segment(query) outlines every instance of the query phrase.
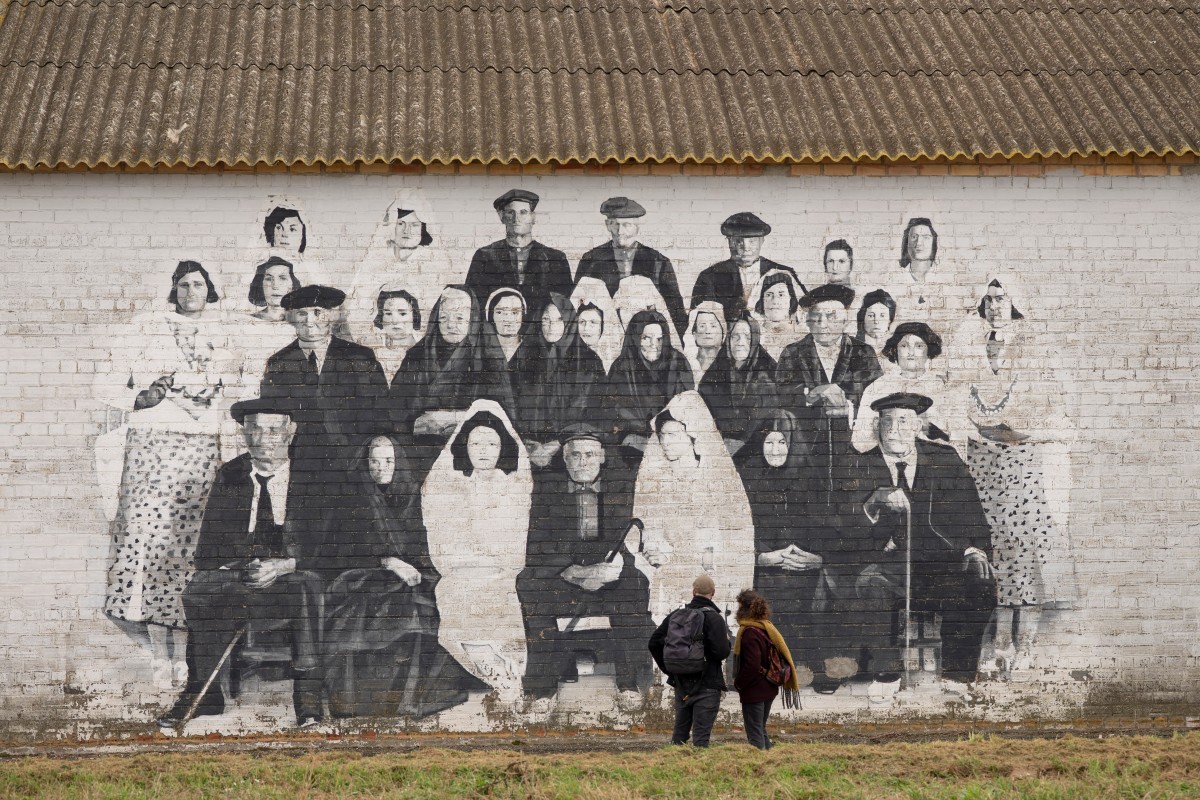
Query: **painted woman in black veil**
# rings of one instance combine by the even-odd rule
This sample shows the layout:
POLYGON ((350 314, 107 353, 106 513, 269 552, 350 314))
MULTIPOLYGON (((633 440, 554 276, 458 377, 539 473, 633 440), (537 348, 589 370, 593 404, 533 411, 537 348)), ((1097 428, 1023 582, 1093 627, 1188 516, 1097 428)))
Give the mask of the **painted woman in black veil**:
POLYGON ((427 716, 466 701, 468 692, 486 688, 456 662, 438 643, 439 617, 434 594, 440 577, 431 560, 420 500, 420 475, 409 453, 411 443, 399 436, 376 436, 362 448, 354 464, 346 500, 330 513, 335 517, 343 552, 352 549, 355 559, 340 558, 348 568, 330 584, 326 594, 326 630, 325 634, 326 682, 332 714, 336 716, 427 716))
POLYGON ((569 425, 590 421, 595 412, 595 397, 606 379, 602 360, 579 338, 575 312, 569 300, 561 294, 551 293, 535 332, 530 334, 524 346, 528 347, 518 388, 518 426, 529 447, 531 462, 543 468, 558 451, 561 432, 569 425))
POLYGON ((648 424, 677 394, 694 389, 693 374, 685 356, 670 345, 669 324, 664 315, 654 310, 643 310, 634 314, 627 327, 622 352, 610 371, 605 389, 601 397, 601 408, 609 417, 612 431, 624 446, 627 454, 639 456, 644 449, 650 429, 648 424))
POLYGON ((754 589, 768 599, 773 612, 773 620, 794 654, 801 685, 807 685, 805 667, 821 670, 815 602, 821 579, 822 552, 827 536, 837 535, 825 510, 820 505, 820 473, 812 463, 796 418, 788 411, 774 410, 757 423, 735 461, 749 500, 755 531, 754 589))
POLYGON ((407 354, 394 380, 391 394, 394 422, 399 430, 410 431, 419 436, 436 437, 440 445, 466 417, 466 411, 475 400, 486 398, 498 402, 508 413, 512 413, 514 406, 506 359, 490 325, 484 323, 480 304, 469 289, 463 286, 449 286, 443 292, 433 310, 426 334, 407 354))
POLYGON ((700 382, 699 391, 708 405, 731 454, 737 453, 746 437, 767 412, 778 408, 779 401, 774 378, 776 362, 761 345, 761 332, 758 322, 746 312, 731 324, 725 343, 700 382))

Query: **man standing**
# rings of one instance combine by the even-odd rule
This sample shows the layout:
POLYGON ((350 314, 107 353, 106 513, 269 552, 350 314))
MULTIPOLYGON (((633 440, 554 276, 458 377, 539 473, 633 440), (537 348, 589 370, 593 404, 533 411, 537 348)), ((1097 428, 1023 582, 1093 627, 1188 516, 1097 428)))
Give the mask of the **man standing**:
POLYGON ((575 650, 591 650, 598 660, 613 662, 622 705, 632 707, 651 683, 650 660, 640 646, 655 628, 648 611, 648 582, 623 544, 631 523, 633 487, 629 474, 616 463, 609 465, 601 431, 587 423, 575 423, 564 430, 561 462, 556 458, 535 480, 526 564, 516 583, 527 630, 528 658, 523 688, 534 700, 553 696, 560 681, 577 679, 575 650))
POLYGON ((872 403, 871 409, 878 412, 878 446, 850 463, 841 489, 842 535, 846 542, 856 542, 861 568, 852 582, 862 617, 844 623, 859 622, 846 640, 867 648, 870 670, 876 678, 871 690, 873 699, 886 699, 897 689, 902 662, 890 619, 905 597, 907 534, 911 529, 912 611, 941 614, 941 673, 945 690, 964 696, 976 675, 984 631, 996 605, 996 583, 989 561, 991 533, 978 493, 967 467, 952 448, 917 438, 922 426, 918 416, 933 404, 927 396, 897 392, 872 403))
POLYGON ((729 690, 724 681, 722 662, 730 655, 731 649, 727 625, 713 600, 716 590, 714 581, 708 575, 700 575, 693 582, 691 603, 673 612, 664 619, 649 641, 649 649, 660 670, 668 675, 667 683, 675 689, 675 718, 672 744, 683 745, 691 738, 696 747, 707 747, 720 705, 722 692, 729 690), (698 674, 676 675, 668 670, 665 661, 667 638, 672 616, 697 609, 702 615, 704 665, 698 674))
POLYGON ((810 333, 801 340, 786 347, 781 354, 776 371, 776 379, 784 409, 795 414, 813 448, 814 461, 825 478, 825 491, 833 491, 832 472, 835 459, 848 453, 852 425, 864 388, 883 374, 876 356, 871 346, 856 341, 845 334, 847 311, 854 298, 854 291, 842 285, 831 283, 818 287, 801 299, 810 333))
POLYGON ((294 404, 285 398, 261 398, 234 403, 229 413, 242 426, 248 453, 222 465, 208 499, 195 550, 196 573, 182 596, 189 633, 187 647, 188 683, 177 703, 157 721, 164 729, 180 725, 193 702, 200 698, 195 715, 218 715, 224 712, 224 698, 215 676, 201 697, 206 682, 213 676, 238 630, 249 623, 287 631, 291 643, 294 709, 301 728, 316 723, 321 719, 320 635, 323 622, 319 611, 323 585, 319 577, 303 570, 313 559, 306 557, 321 536, 319 513, 305 513, 289 457, 289 447, 296 430, 294 404))
POLYGON ((587 252, 580 260, 575 279, 590 277, 603 281, 611 295, 615 295, 622 279, 635 275, 647 277, 655 286, 665 301, 670 318, 681 336, 685 332, 688 316, 685 309, 672 263, 665 255, 637 241, 640 227, 638 221, 647 212, 640 204, 626 197, 612 197, 603 202, 599 210, 606 218, 606 227, 612 240, 587 252))
POLYGON ((297 339, 268 359, 261 386, 262 397, 289 398, 297 407, 296 447, 294 454, 297 470, 307 474, 324 474, 346 467, 348 446, 377 428, 376 420, 386 413, 385 405, 388 392, 388 380, 370 348, 331 335, 336 310, 345 300, 344 292, 330 287, 309 284, 282 297, 281 305, 296 332, 297 339))
MULTIPOLYGON (((690 307, 694 310, 701 302, 712 300, 721 304, 725 311, 726 320, 731 324, 742 313, 751 310, 750 296, 760 277, 773 269, 785 270, 795 276, 795 272, 792 268, 761 257, 761 250, 765 237, 772 231, 771 226, 751 212, 740 212, 729 217, 722 223, 721 232, 727 240, 731 258, 714 264, 702 271, 693 288, 690 307)), ((808 290, 797 279, 797 284, 803 293, 808 290)))
POLYGON ((537 194, 521 189, 512 189, 496 199, 493 205, 506 231, 505 239, 487 245, 475 251, 465 282, 482 306, 498 288, 507 287, 517 289, 526 300, 526 321, 538 320, 552 293, 557 292, 569 298, 573 285, 569 264, 563 252, 546 246, 533 239, 533 228, 536 222, 535 210, 540 198, 537 194))

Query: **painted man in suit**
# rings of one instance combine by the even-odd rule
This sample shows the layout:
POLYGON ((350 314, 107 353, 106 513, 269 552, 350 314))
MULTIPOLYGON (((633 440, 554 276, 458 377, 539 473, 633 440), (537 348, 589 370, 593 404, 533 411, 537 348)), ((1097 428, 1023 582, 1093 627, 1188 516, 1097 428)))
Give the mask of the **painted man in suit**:
POLYGON ((514 189, 495 199, 493 205, 506 231, 506 238, 480 248, 475 252, 466 277, 466 284, 473 292, 482 306, 497 289, 504 287, 518 290, 526 300, 526 321, 539 320, 552 292, 569 298, 573 286, 570 266, 563 252, 546 246, 534 240, 533 233, 539 196, 526 190, 514 189))
MULTIPOLYGON (((765 237, 771 233, 771 226, 751 212, 740 212, 729 217, 722 223, 721 232, 727 240, 731 258, 712 265, 701 272, 693 288, 690 307, 694 309, 702 302, 710 300, 720 303, 725 311, 726 319, 730 324, 743 313, 751 311, 751 293, 762 276, 773 269, 779 269, 797 275, 792 268, 761 256, 761 250, 765 237)), ((808 290, 797 279, 797 284, 803 292, 808 290)))
POLYGON ((575 280, 586 277, 599 279, 605 283, 610 294, 615 295, 622 279, 636 275, 648 278, 656 287, 667 305, 666 311, 681 336, 685 331, 688 319, 672 263, 665 255, 639 242, 637 238, 640 227, 638 220, 647 213, 640 204, 626 197, 612 197, 601 203, 600 211, 606 218, 606 227, 612 240, 589 251, 580 260, 575 280))
POLYGON ((976 675, 983 635, 996 604, 996 582, 989 562, 991 534, 977 490, 966 465, 951 447, 917 438, 922 426, 918 417, 933 404, 929 397, 898 392, 873 402, 870 409, 878 412, 878 446, 848 462, 839 482, 842 568, 851 567, 852 575, 835 575, 831 584, 840 587, 841 601, 852 611, 842 619, 843 641, 853 643, 855 651, 867 649, 867 670, 875 676, 871 697, 889 697, 898 687, 901 656, 891 617, 904 603, 907 515, 911 515, 912 609, 916 612, 938 612, 941 616, 941 671, 944 689, 964 696, 976 675))
POLYGON ((346 298, 342 290, 309 284, 282 297, 281 305, 296 332, 297 339, 268 359, 261 386, 262 397, 285 397, 294 401, 298 409, 294 459, 298 470, 309 475, 323 476, 347 468, 350 449, 367 434, 378 429, 377 421, 386 411, 388 380, 372 349, 331 335, 336 310, 346 298))
POLYGON ((523 688, 532 699, 553 697, 560 681, 576 678, 576 650, 592 649, 597 659, 615 663, 617 687, 625 704, 635 704, 651 681, 651 662, 643 647, 654 628, 648 609, 648 583, 623 545, 631 523, 634 483, 614 458, 610 464, 599 429, 584 422, 565 428, 563 451, 535 483, 525 570, 518 576, 517 589, 524 615, 528 644, 528 659, 523 688), (595 630, 576 629, 596 618, 606 619, 611 629, 595 630))
POLYGON ((158 720, 162 728, 180 725, 192 702, 199 698, 196 715, 218 715, 224 712, 224 696, 215 678, 201 698, 201 693, 239 628, 250 622, 287 631, 292 649, 293 698, 298 724, 303 728, 321 719, 320 637, 323 623, 319 611, 324 582, 309 570, 314 564, 313 552, 322 535, 321 515, 305 504, 306 493, 292 468, 288 450, 296 430, 296 405, 287 398, 261 398, 234 403, 230 413, 242 426, 248 452, 222 466, 209 495, 195 550, 196 573, 182 596, 189 633, 187 648, 188 684, 175 705, 158 720))
POLYGON ((796 415, 806 439, 811 444, 814 461, 826 478, 824 490, 833 491, 832 471, 836 461, 849 455, 850 433, 864 388, 883 374, 873 348, 845 335, 847 310, 853 303, 854 291, 844 286, 831 283, 815 288, 801 299, 810 333, 799 341, 787 346, 781 354, 775 376, 784 408, 796 415))

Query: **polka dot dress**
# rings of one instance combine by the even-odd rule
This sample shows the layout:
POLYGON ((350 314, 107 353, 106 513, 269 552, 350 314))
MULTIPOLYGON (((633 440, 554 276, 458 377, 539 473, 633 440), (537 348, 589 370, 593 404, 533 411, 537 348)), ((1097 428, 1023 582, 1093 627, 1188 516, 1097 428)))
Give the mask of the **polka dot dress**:
POLYGON ((973 443, 968 446, 967 462, 976 483, 992 533, 993 561, 997 579, 999 605, 1007 607, 1041 604, 1045 598, 1043 567, 1046 563, 1054 527, 1045 498, 1040 455, 1037 444, 1004 445, 973 443))
POLYGON ((128 621, 153 623, 174 628, 186 627, 181 596, 194 571, 194 551, 207 497, 219 465, 218 439, 215 435, 174 433, 163 430, 131 428, 128 434, 118 511, 114 524, 115 559, 109 571, 105 610, 110 616, 128 621))

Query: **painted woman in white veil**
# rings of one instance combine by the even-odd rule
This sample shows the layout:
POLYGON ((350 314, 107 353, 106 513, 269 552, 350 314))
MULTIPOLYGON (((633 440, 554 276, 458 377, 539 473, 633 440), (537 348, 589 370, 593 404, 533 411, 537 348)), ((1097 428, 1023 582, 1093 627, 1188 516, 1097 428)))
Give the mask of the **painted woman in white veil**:
POLYGON ((576 310, 579 336, 588 347, 599 356, 607 374, 620 354, 624 340, 624 326, 617 311, 617 307, 604 282, 596 278, 584 277, 577 280, 570 299, 576 310))
POLYGON ((525 633, 521 608, 516 592, 516 578, 525 565, 532 486, 531 465, 525 448, 502 407, 492 400, 476 400, 434 464, 422 488, 422 507, 433 565, 442 576, 435 593, 441 620, 439 642, 467 669, 494 688, 505 703, 518 701, 526 663, 525 633))
MULTIPOLYGON (((657 311, 671 320, 671 311, 655 284, 647 276, 633 275, 621 280, 613 299, 623 328, 628 326, 634 315, 639 311, 648 309, 657 311)), ((683 345, 674 324, 667 326, 672 347, 683 353, 683 345)))
POLYGON ((651 434, 635 484, 634 515, 644 523, 638 566, 648 575, 650 613, 657 623, 688 598, 693 579, 702 572, 712 575, 718 586, 718 605, 730 603, 739 591, 752 586, 755 556, 752 514, 743 484, 705 402, 697 391, 679 393, 651 423, 651 434))
POLYGON ((348 301, 349 331, 356 341, 362 342, 379 334, 373 323, 378 313, 377 302, 380 288, 386 284, 391 291, 405 290, 415 297, 421 313, 427 315, 446 285, 460 283, 461 270, 456 270, 440 239, 442 232, 432 211, 418 192, 402 192, 386 209, 363 259, 356 268, 348 301))

